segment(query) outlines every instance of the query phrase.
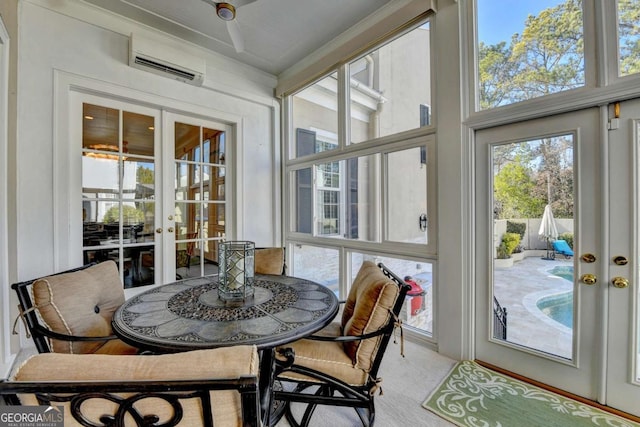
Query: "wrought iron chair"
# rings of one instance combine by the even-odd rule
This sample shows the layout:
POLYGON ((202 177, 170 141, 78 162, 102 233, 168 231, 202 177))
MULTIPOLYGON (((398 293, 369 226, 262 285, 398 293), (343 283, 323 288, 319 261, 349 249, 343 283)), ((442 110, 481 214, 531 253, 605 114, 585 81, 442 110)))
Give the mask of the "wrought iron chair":
POLYGON ((286 274, 285 249, 281 247, 272 247, 268 248, 255 248, 255 274, 263 274, 282 275, 286 274))
POLYGON ((223 348, 192 351, 178 354, 123 356, 112 355, 38 354, 27 360, 10 380, 0 381, 0 393, 8 405, 45 405, 53 407, 63 406, 63 411, 55 414, 59 421, 63 416, 65 426, 148 426, 155 425, 195 427, 231 426, 244 427, 260 426, 260 406, 258 382, 258 354, 255 346, 237 346, 223 348))
POLYGON ((287 420, 292 426, 308 426, 317 405, 328 405, 354 408, 364 426, 373 426, 375 415, 374 397, 382 382, 378 375, 378 371, 388 343, 396 327, 401 327, 399 316, 407 292, 411 287, 383 265, 365 261, 355 279, 344 307, 341 322, 335 322, 316 334, 278 349, 276 364, 276 379, 281 382, 282 389, 273 391, 273 400, 282 402, 287 420), (292 406, 296 402, 306 405, 301 419, 296 419, 292 406))
POLYGON ((39 353, 47 353, 51 352, 68 353, 136 354, 138 350, 122 341, 112 334, 111 325, 111 318, 116 309, 124 302, 124 291, 115 262, 107 261, 98 264, 94 263, 41 278, 12 284, 12 288, 17 292, 19 315, 14 324, 13 333, 17 334, 17 321, 21 318, 25 324, 27 336, 32 338, 39 353))

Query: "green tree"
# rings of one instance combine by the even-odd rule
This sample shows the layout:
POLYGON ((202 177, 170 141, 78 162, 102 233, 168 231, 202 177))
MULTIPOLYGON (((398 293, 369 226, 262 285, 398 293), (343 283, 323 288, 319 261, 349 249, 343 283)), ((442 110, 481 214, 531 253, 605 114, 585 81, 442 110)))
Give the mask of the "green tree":
MULTIPOLYGON (((132 206, 126 205, 122 205, 123 215, 123 224, 133 224, 142 223, 144 220, 144 213, 140 210, 132 206)), ((114 206, 107 210, 104 216, 103 221, 106 223, 115 223, 119 222, 119 215, 120 211, 118 206, 114 206)))
POLYGON ((515 161, 507 164, 494 176, 494 187, 495 213, 496 219, 531 218, 540 217, 544 209, 545 202, 534 195, 534 190, 537 184, 531 175, 532 171, 522 164, 519 158, 515 161))
POLYGON ((136 173, 137 177, 137 182, 143 184, 153 184, 154 182, 154 173, 152 169, 146 168, 143 166, 138 166, 136 173))
POLYGON ((637 0, 618 0, 618 22, 620 45, 620 75, 626 75, 640 73, 640 2, 637 0))
POLYGON ((582 0, 567 0, 557 6, 543 10, 537 16, 529 15, 525 22, 525 27, 522 34, 513 34, 509 45, 504 41, 494 45, 479 44, 479 99, 481 108, 491 108, 541 96, 581 86, 584 84, 584 57, 582 7, 582 0))

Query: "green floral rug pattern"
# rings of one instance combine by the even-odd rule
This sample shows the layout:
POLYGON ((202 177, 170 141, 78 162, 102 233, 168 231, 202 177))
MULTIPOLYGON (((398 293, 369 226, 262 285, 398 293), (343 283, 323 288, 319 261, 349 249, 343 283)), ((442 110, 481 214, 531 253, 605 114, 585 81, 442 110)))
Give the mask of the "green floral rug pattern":
POLYGON ((458 426, 469 427, 560 427, 602 426, 613 427, 636 427, 640 425, 631 421, 590 406, 500 374, 485 368, 472 361, 462 361, 456 365, 438 388, 428 397, 422 406, 458 426))

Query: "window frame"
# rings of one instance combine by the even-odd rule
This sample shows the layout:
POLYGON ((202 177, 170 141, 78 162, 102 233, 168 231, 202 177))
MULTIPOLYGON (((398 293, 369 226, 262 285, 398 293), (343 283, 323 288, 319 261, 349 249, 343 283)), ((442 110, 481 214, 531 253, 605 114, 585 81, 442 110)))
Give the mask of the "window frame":
MULTIPOLYGON (((318 152, 302 156, 296 156, 296 131, 293 119, 293 97, 295 93, 286 94, 282 101, 284 143, 283 176, 283 221, 284 239, 287 253, 293 254, 297 244, 338 250, 339 258, 339 270, 340 296, 345 297, 351 285, 351 253, 356 252, 385 255, 420 262, 429 262, 437 271, 437 212, 436 127, 437 115, 433 114, 430 122, 424 126, 356 143, 350 143, 349 80, 349 64, 358 58, 354 57, 310 82, 300 91, 337 72, 338 82, 338 147, 333 150, 318 152), (310 168, 315 176, 317 165, 333 162, 341 162, 376 154, 377 172, 373 189, 376 194, 368 208, 378 212, 376 225, 378 237, 375 241, 341 238, 318 235, 314 227, 311 233, 296 232, 296 172, 310 168), (389 225, 387 221, 389 200, 387 196, 388 186, 386 182, 388 176, 386 154, 411 148, 424 148, 428 170, 427 194, 425 198, 429 212, 429 239, 428 244, 391 241, 387 239, 389 225)), ((430 20, 430 44, 434 46, 435 25, 431 17, 423 17, 420 21, 384 40, 357 56, 362 57, 430 20)), ((435 104, 434 77, 431 73, 431 94, 430 107, 435 104)), ((420 336, 428 341, 435 341, 435 332, 428 337, 418 332, 420 336)), ((434 54, 432 48, 429 60, 432 65, 434 54)), ((289 274, 295 275, 295 268, 290 268, 289 274)))

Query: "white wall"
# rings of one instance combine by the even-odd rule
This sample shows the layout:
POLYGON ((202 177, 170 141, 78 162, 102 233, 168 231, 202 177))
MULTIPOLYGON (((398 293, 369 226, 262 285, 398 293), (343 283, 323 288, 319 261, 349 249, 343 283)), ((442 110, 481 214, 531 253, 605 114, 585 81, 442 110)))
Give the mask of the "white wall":
POLYGON ((56 138, 69 124, 67 112, 56 111, 62 104, 55 98, 67 95, 66 91, 73 88, 61 86, 60 80, 86 82, 91 87, 113 87, 120 94, 153 99, 169 109, 189 112, 188 105, 193 105, 193 110, 220 112, 221 118, 236 117, 238 121, 242 158, 238 159, 242 177, 238 190, 243 196, 244 205, 239 207, 238 215, 243 225, 232 238, 248 238, 263 246, 278 244, 280 236, 279 175, 279 106, 272 95, 276 82, 275 77, 162 35, 163 40, 205 57, 207 62, 207 77, 203 87, 197 87, 128 67, 128 35, 132 32, 150 30, 77 1, 27 0, 18 4, 19 55, 18 60, 18 108, 16 152, 17 163, 16 182, 18 220, 8 226, 14 228, 19 238, 15 248, 17 275, 12 281, 28 280, 68 266, 56 265, 55 251, 64 235, 57 237, 54 228, 58 209, 74 209, 74 206, 60 206, 61 200, 55 200, 57 182, 59 172, 54 161, 61 144, 67 143, 56 138))

